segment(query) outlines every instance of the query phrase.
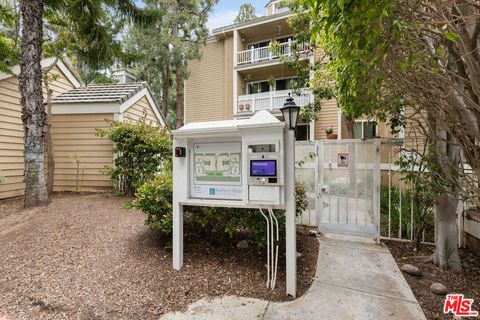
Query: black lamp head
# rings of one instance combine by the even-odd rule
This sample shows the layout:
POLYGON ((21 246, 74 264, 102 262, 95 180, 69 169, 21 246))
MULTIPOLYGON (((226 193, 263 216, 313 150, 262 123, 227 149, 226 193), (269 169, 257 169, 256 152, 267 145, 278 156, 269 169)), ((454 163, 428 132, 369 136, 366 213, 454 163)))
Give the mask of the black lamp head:
POLYGON ((292 98, 290 92, 284 104, 284 105, 280 110, 282 113, 285 122, 288 126, 290 130, 295 130, 297 125, 298 116, 300 108, 300 107, 295 104, 294 98, 292 98))

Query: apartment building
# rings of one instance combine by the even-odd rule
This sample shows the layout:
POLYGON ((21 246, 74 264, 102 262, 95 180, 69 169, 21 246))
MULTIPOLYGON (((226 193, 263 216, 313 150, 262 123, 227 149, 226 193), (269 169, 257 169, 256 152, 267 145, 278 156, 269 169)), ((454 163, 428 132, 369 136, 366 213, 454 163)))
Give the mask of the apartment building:
MULTIPOLYGON (((224 120, 249 117, 259 110, 269 110, 273 115, 281 117, 280 109, 291 90, 290 86, 296 75, 295 71, 287 68, 280 57, 290 55, 292 51, 291 43, 294 37, 293 32, 287 22, 292 13, 286 7, 282 7, 280 0, 266 3, 266 15, 255 19, 214 29, 203 50, 201 59, 188 62, 190 75, 185 85, 185 123, 204 121, 224 120), (275 42, 275 49, 271 46, 275 42)), ((297 140, 318 140, 327 138, 326 129, 332 129, 339 139, 346 138, 346 126, 335 100, 322 100, 318 120, 310 123, 299 123, 296 135, 297 140)), ((354 128, 354 138, 367 139, 377 136, 387 136, 389 129, 385 126, 365 119, 356 121, 354 128)), ((314 97, 311 91, 306 87, 300 90, 302 94, 294 96, 296 104, 301 107, 313 102, 314 97)), ((301 63, 309 64, 314 62, 315 56, 306 42, 302 48, 301 63)))

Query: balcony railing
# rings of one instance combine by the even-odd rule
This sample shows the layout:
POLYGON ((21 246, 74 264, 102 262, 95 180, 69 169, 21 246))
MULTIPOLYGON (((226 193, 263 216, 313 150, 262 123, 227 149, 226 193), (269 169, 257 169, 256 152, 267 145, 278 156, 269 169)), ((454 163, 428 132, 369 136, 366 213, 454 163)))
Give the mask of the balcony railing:
MULTIPOLYGON (((255 63, 265 61, 277 59, 282 56, 287 56, 292 53, 291 42, 287 42, 285 43, 281 43, 276 46, 274 50, 270 47, 253 48, 248 50, 237 52, 237 63, 238 65, 255 63)), ((309 50, 309 43, 304 43, 301 49, 302 53, 307 53, 309 50)))
MULTIPOLYGON (((273 110, 280 109, 284 104, 287 97, 291 90, 282 90, 278 91, 275 91, 253 94, 238 96, 237 103, 237 113, 242 113, 255 112, 261 110, 273 110)), ((313 96, 306 87, 301 90, 300 95, 293 94, 292 96, 296 104, 301 107, 313 102, 313 96)))

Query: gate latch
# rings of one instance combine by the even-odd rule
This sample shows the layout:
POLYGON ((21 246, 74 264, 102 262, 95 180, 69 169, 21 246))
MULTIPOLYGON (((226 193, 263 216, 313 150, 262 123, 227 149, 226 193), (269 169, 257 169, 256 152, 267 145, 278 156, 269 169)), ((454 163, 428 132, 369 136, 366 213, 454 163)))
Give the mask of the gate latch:
POLYGON ((320 193, 324 194, 328 194, 329 192, 329 185, 323 185, 321 186, 320 187, 320 193))

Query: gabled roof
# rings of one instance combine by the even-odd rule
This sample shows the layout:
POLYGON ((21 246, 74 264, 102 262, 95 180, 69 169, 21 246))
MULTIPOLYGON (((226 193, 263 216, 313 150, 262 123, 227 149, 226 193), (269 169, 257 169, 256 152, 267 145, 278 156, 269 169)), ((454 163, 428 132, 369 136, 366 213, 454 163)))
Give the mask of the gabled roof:
POLYGON ((143 89, 147 87, 146 83, 142 82, 137 82, 135 83, 130 83, 120 84, 116 83, 112 84, 96 84, 69 90, 53 98, 51 103, 85 103, 89 102, 96 103, 118 103, 120 104, 128 100, 143 89))
POLYGON ((151 106, 154 113, 162 126, 166 126, 166 121, 160 112, 154 100, 148 85, 144 82, 135 82, 133 83, 97 84, 69 90, 59 95, 52 98, 52 114, 84 114, 107 113, 112 113, 121 114, 141 99, 145 97, 151 106))
POLYGON ((232 24, 214 29, 212 31, 212 35, 215 36, 225 33, 234 31, 232 29, 240 29, 268 22, 275 21, 279 19, 282 19, 291 15, 293 13, 287 10, 286 12, 282 12, 266 16, 262 16, 246 21, 232 24))
MULTIPOLYGON (((42 70, 50 68, 54 64, 56 65, 72 84, 75 87, 81 87, 82 82, 79 76, 67 62, 64 62, 61 58, 52 57, 48 58, 41 59, 41 64, 42 70)), ((6 79, 12 77, 18 76, 20 72, 20 65, 16 65, 11 68, 11 73, 0 72, 0 80, 6 79)))

